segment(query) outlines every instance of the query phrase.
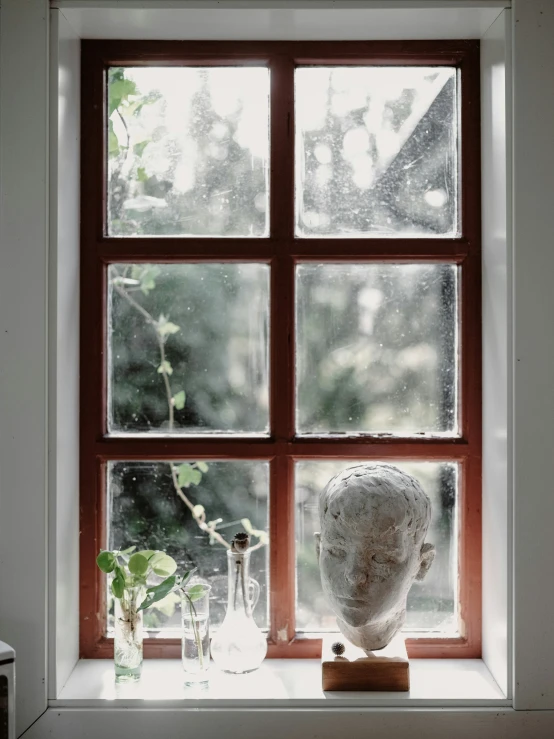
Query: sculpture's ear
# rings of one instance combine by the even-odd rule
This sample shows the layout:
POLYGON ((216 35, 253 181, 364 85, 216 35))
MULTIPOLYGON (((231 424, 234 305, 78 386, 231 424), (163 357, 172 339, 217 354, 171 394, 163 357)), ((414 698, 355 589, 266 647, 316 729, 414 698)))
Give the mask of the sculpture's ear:
POLYGON ((319 562, 320 554, 320 546, 321 534, 317 531, 314 535, 315 539, 316 553, 316 555, 319 562))
POLYGON ((421 548, 420 555, 420 567, 415 579, 419 581, 424 579, 435 557, 435 545, 428 543, 424 543, 421 548))

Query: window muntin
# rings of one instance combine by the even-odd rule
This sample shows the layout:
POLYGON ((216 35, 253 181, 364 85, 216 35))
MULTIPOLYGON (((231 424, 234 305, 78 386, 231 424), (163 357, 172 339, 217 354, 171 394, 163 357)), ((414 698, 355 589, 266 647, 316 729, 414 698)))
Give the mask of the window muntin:
MULTIPOLYGON (((426 632, 407 642, 410 656, 478 656, 480 648, 479 620, 480 442, 479 175, 478 44, 474 42, 300 43, 200 43, 84 42, 83 70, 89 83, 84 103, 82 258, 84 274, 82 335, 92 339, 82 344, 82 567, 81 652, 87 656, 109 656, 111 648, 106 632, 104 585, 93 566, 97 549, 108 541, 106 479, 109 464, 215 461, 253 460, 268 464, 270 505, 268 558, 271 577, 269 584, 269 656, 318 656, 321 640, 309 636, 296 621, 294 525, 294 492, 295 464, 341 459, 346 467, 361 459, 440 465, 456 469, 456 521, 450 546, 458 557, 458 636, 426 632), (168 237, 107 234, 108 163, 106 158, 108 126, 98 113, 107 99, 105 83, 108 68, 132 68, 134 59, 142 66, 159 66, 161 58, 170 67, 261 66, 267 68, 271 79, 268 237, 230 238, 226 235, 178 234, 168 237), (268 267, 271 281, 269 331, 269 432, 265 438, 250 433, 224 434, 109 433, 107 410, 109 374, 106 358, 107 319, 105 294, 109 287, 107 265, 142 264, 181 264, 200 263, 252 263, 268 267), (456 330, 457 381, 452 383, 457 399, 455 432, 416 432, 411 436, 375 432, 299 435, 295 428, 295 268, 313 264, 331 265, 338 262, 366 265, 373 263, 450 265, 458 275, 456 330), (379 232, 356 234, 295 234, 294 157, 294 78, 299 69, 318 67, 402 66, 429 67, 456 69, 457 119, 455 156, 458 221, 454 234, 401 233, 390 239, 379 232)), ((146 656, 178 655, 177 640, 155 638, 145 646, 146 656)))

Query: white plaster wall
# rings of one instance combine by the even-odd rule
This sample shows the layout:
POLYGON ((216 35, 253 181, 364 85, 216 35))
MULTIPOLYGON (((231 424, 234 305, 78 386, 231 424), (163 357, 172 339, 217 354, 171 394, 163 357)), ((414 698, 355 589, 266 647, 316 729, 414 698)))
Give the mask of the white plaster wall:
POLYGON ((104 3, 99 13, 97 3, 80 0, 58 3, 79 35, 84 38, 129 38, 140 39, 151 37, 150 30, 155 26, 157 39, 311 40, 480 38, 501 11, 503 3, 483 3, 475 0, 438 2, 426 0, 382 1, 350 0, 289 2, 252 0, 240 2, 230 0, 206 2, 161 2, 157 0, 125 3, 112 1, 104 3))
POLYGON ((50 576, 49 584, 50 648, 48 697, 52 699, 57 697, 78 660, 79 638, 79 414, 79 304, 79 275, 80 105, 80 41, 63 15, 56 9, 50 12, 51 27, 50 122, 50 253, 49 276, 49 487, 50 576))
POLYGON ((514 355, 514 608, 514 705, 519 709, 554 709, 554 579, 553 575, 554 555, 554 487, 552 473, 554 442, 554 331, 552 325, 554 314, 554 152, 554 3, 550 0, 515 0, 513 7, 513 140, 514 355))
POLYGON ((510 634, 511 624, 509 602, 511 575, 509 568, 512 486, 510 462, 512 438, 510 401, 512 390, 511 354, 512 350, 509 317, 511 294, 511 230, 508 226, 507 213, 511 206, 511 192, 508 188, 510 173, 511 152, 506 120, 510 80, 511 11, 507 10, 490 27, 481 43, 481 106, 483 147, 482 152, 482 209, 483 383, 483 659, 504 693, 510 697, 512 687, 509 678, 510 634))
POLYGON ((46 579, 47 557, 46 525, 47 455, 47 298, 48 222, 47 199, 48 165, 48 0, 3 0, 0 18, 0 410, 0 638, 15 647, 17 664, 17 728, 20 733, 46 709, 46 579))
POLYGON ((24 739, 45 739, 50 736, 59 739, 96 739, 100 737, 124 739, 150 739, 155 736, 173 739, 179 737, 202 737, 210 739, 232 735, 247 739, 260 739, 264 737, 280 739, 334 739, 341 737, 352 739, 413 739, 418 736, 427 739, 521 739, 551 739, 554 734, 554 712, 518 712, 500 709, 465 710, 391 709, 345 709, 263 711, 198 709, 192 711, 172 709, 153 711, 114 709, 97 710, 85 709, 78 711, 62 708, 49 710, 29 732, 24 739))

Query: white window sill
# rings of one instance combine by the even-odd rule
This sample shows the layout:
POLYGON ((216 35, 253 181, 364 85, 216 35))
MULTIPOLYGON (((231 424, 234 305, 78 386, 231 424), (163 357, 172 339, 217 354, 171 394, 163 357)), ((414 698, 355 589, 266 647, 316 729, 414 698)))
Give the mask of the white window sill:
POLYGON ((142 679, 138 683, 115 686, 113 664, 111 660, 83 660, 79 661, 57 700, 49 702, 52 707, 88 708, 94 707, 141 708, 228 708, 383 707, 479 707, 506 706, 510 704, 481 660, 414 660, 410 661, 411 689, 409 693, 322 692, 321 687, 321 669, 319 660, 266 660, 258 671, 240 676, 221 673, 212 664, 209 686, 206 690, 184 687, 184 674, 179 660, 148 660, 144 663, 142 679))

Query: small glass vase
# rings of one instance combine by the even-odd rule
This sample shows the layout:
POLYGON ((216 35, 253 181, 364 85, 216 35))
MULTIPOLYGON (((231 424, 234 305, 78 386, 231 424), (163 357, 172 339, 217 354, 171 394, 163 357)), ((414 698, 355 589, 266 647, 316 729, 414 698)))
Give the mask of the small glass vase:
POLYGON ((182 594, 181 606, 182 628, 182 663, 185 674, 185 684, 193 686, 205 686, 209 680, 208 672, 210 664, 209 608, 209 598, 211 586, 207 584, 192 581, 182 594))
POLYGON ((143 660, 143 611, 137 610, 145 597, 145 589, 141 587, 133 587, 124 589, 122 598, 115 598, 114 613, 115 618, 114 651, 115 679, 119 683, 136 681, 140 679, 143 660))
POLYGON ((265 636, 255 623, 253 617, 253 610, 259 598, 260 588, 259 584, 249 576, 251 550, 239 552, 230 549, 227 553, 228 567, 228 598, 226 614, 223 622, 212 639, 211 652, 214 662, 222 671, 237 674, 251 672, 259 668, 267 652, 267 641, 265 636))

